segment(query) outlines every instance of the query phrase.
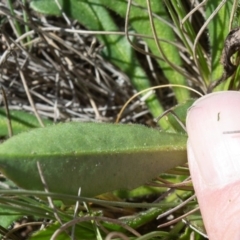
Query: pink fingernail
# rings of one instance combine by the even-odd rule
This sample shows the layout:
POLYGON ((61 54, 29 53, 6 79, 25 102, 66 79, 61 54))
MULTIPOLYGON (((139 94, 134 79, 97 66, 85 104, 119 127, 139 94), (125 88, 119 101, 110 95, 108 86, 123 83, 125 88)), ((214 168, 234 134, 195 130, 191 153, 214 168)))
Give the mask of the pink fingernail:
POLYGON ((196 101, 189 111, 187 118, 187 129, 189 137, 188 142, 188 157, 189 167, 193 183, 208 236, 210 240, 240 240, 240 146, 240 92, 227 91, 229 92, 221 92, 210 94, 196 101))
POLYGON ((221 92, 210 94, 196 101, 189 111, 187 119, 187 129, 189 138, 188 140, 191 144, 194 154, 197 159, 197 163, 203 179, 208 186, 222 186, 228 183, 240 179, 240 92, 227 91, 229 92, 221 92))

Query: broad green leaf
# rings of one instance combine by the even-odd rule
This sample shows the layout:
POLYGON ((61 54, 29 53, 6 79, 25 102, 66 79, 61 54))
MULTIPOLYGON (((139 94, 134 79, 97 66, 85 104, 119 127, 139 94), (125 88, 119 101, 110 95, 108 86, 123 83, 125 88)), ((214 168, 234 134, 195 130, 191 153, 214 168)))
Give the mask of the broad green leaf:
MULTIPOLYGON (((107 35, 103 35, 97 34, 96 36, 100 42, 104 44, 105 48, 103 53, 106 59, 110 59, 113 64, 114 64, 128 75, 130 80, 135 88, 139 91, 149 88, 151 85, 145 73, 138 62, 133 50, 131 46, 125 37, 111 34, 107 35)), ((120 31, 116 25, 106 9, 101 4, 99 0, 68 0, 70 1, 59 0, 60 5, 61 5, 64 12, 70 17, 77 20, 87 28, 91 30, 108 31, 120 31)), ((61 15, 60 11, 56 4, 56 0, 33 0, 31 3, 31 8, 38 12, 46 14, 55 15, 61 15)), ((160 104, 155 95, 152 95, 146 102, 150 110, 154 117, 159 116, 163 110, 160 104)), ((165 129, 169 126, 162 120, 161 126, 165 129)))
MULTIPOLYGON (((13 134, 18 134, 18 133, 26 131, 30 129, 40 127, 40 125, 36 117, 33 115, 23 111, 14 110, 10 110, 10 115, 11 123, 13 131, 13 134)), ((5 109, 1 108, 0 109, 0 136, 7 136, 8 134, 7 119, 5 109)), ((52 122, 52 121, 46 119, 42 119, 43 123, 46 125, 54 124, 52 122)))
MULTIPOLYGON (((223 6, 215 16, 210 22, 208 26, 209 39, 211 55, 211 68, 212 72, 211 81, 218 80, 216 79, 220 78, 223 72, 223 68, 220 62, 220 59, 224 44, 225 39, 227 36, 229 32, 230 16, 233 5, 233 0, 227 0, 225 4, 223 6)), ((212 1, 207 1, 206 8, 206 18, 207 20, 210 16, 223 1, 221 0, 216 0, 212 1)), ((219 88, 223 90, 222 86, 219 88)))
MULTIPOLYGON (((154 21, 156 32, 159 38, 163 39, 169 42, 159 42, 162 48, 164 53, 170 62, 178 66, 182 66, 182 62, 179 54, 179 50, 173 45, 169 43, 170 42, 174 42, 176 38, 174 34, 173 29, 161 20, 155 18, 154 21)), ((140 0, 136 0, 131 6, 129 21, 130 25, 135 29, 137 33, 144 34, 149 36, 153 36, 152 30, 150 25, 149 16, 147 10, 142 10, 147 8, 146 1, 140 0)), ((186 81, 184 77, 171 67, 169 65, 166 61, 157 60, 169 82, 173 84, 179 84, 186 85, 186 81)), ((125 19, 127 8, 128 1, 123 0, 116 0, 112 1, 106 0, 100 0, 100 2, 120 15, 125 19)), ((169 15, 164 5, 163 1, 155 1, 150 1, 152 10, 154 14, 159 16, 166 21, 169 21, 169 15)), ((176 97, 179 102, 182 102, 189 98, 188 90, 181 88, 174 88, 173 90, 175 93, 176 97)), ((156 55, 162 56, 159 52, 156 44, 153 39, 144 39, 153 53, 156 55)), ((92 0, 93 2, 97 0, 92 0)))
POLYGON ((0 170, 7 177, 16 183, 20 187, 31 190, 44 190, 43 185, 40 179, 39 172, 37 168, 37 162, 39 162, 45 179, 51 192, 63 193, 76 195, 81 186, 81 196, 92 197, 107 192, 119 189, 132 189, 149 181, 164 171, 185 163, 187 159, 186 152, 186 135, 184 135, 162 132, 139 125, 123 125, 87 123, 65 123, 37 129, 14 136, 0 145, 0 170))

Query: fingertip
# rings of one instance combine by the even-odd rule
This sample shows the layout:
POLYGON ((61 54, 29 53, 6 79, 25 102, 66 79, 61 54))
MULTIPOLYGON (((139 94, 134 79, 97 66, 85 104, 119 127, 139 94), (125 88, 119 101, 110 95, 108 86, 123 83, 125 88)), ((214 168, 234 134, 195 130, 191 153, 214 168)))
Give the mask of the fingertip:
POLYGON ((219 240, 240 239, 240 231, 239 227, 240 223, 240 142, 240 128, 240 92, 231 92, 221 92, 210 94, 196 101, 190 109, 187 118, 188 143, 187 147, 189 167, 194 187, 198 200, 200 208, 208 235, 210 240, 219 240))

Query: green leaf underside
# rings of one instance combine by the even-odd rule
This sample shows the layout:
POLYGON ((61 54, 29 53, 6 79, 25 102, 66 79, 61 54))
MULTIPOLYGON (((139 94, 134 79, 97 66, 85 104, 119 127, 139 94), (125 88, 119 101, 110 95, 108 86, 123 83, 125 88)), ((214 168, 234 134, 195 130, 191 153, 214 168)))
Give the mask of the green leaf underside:
POLYGON ((107 192, 119 189, 132 189, 149 181, 163 172, 179 165, 183 164, 187 161, 186 150, 186 135, 182 135, 170 133, 162 132, 139 125, 123 125, 87 123, 66 123, 48 127, 36 129, 13 137, 0 145, 0 169, 4 175, 16 183, 20 187, 31 190, 44 190, 41 182, 37 168, 37 162, 39 162, 45 179, 50 191, 59 193, 63 193, 76 195, 81 186, 81 196, 92 197, 107 192))

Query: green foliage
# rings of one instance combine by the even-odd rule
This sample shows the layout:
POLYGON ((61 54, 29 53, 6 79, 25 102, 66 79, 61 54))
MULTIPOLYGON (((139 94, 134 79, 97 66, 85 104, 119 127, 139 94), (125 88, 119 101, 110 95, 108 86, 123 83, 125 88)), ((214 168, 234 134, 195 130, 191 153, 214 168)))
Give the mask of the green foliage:
POLYGON ((1 203, 0 206, 0 237, 4 236, 8 231, 7 229, 11 226, 13 222, 18 220, 22 217, 22 213, 21 213, 14 211, 13 211, 5 206, 4 208, 1 207, 1 203))
MULTIPOLYGON (((151 6, 153 13, 161 17, 165 22, 158 19, 154 18, 154 22, 156 33, 158 37, 165 40, 164 42, 160 42, 160 45, 165 56, 172 65, 181 66, 182 62, 180 56, 175 53, 179 51, 176 46, 171 43, 175 41, 175 36, 172 27, 167 25, 166 22, 170 20, 168 16, 168 13, 164 5, 163 1, 151 1, 151 6)), ((147 8, 146 1, 137 0, 135 5, 131 6, 129 20, 129 24, 133 27, 136 32, 148 36, 153 36, 153 31, 150 24, 149 18, 149 14, 146 9, 144 12, 143 8, 147 8)), ((161 60, 157 60, 165 75, 169 81, 169 83, 186 85, 186 79, 179 72, 172 68, 166 60, 164 60, 164 57, 159 50, 158 46, 153 39, 144 39, 152 53, 163 58, 161 60)), ((123 0, 110 1, 106 0, 100 0, 100 2, 123 17, 125 17, 127 9, 127 2, 123 0)), ((176 97, 179 102, 183 102, 189 97, 188 90, 179 88, 174 89, 176 97)))
MULTIPOLYGON (((28 197, 21 196, 17 193, 22 193, 19 191, 15 192, 16 196, 15 198, 4 196, 6 197, 0 197, 0 213, 5 214, 0 219, 1 226, 0 230, 0 234, 5 236, 6 232, 3 231, 3 227, 9 227, 11 223, 15 220, 19 220, 27 215, 34 215, 34 219, 37 223, 38 218, 47 218, 54 221, 50 223, 46 223, 46 228, 41 231, 38 231, 28 239, 50 239, 55 230, 59 229, 59 223, 56 222, 55 212, 64 224, 65 223, 71 221, 73 218, 73 209, 63 209, 62 206, 55 203, 55 211, 44 202, 28 197)), ((74 231, 76 235, 81 237, 78 239, 94 239, 95 235, 95 225, 90 222, 86 221, 82 221, 76 225, 74 231)), ((70 240, 69 235, 71 233, 72 227, 63 233, 59 235, 59 238, 68 237, 70 240)), ((13 235, 8 236, 13 238, 10 239, 19 239, 13 231, 13 235)), ((11 191, 8 192, 11 194, 11 191)))
MULTIPOLYGON (((85 226, 81 225, 76 225, 74 233, 76 233, 74 235, 76 240, 79 239, 79 240, 83 239, 88 240, 95 240, 96 238, 96 234, 93 227, 91 223, 84 223, 85 226), (87 224, 88 226, 88 227, 86 226, 87 224)), ((42 240, 51 239, 51 237, 55 231, 57 231, 61 226, 61 224, 57 222, 56 222, 38 232, 37 232, 30 237, 29 240, 42 240)), ((60 240, 65 240, 69 239, 70 240, 70 231, 66 231, 68 232, 62 232, 62 233, 58 235, 57 239, 60 240)), ((70 229, 67 230, 71 230, 71 227, 70 229)))
MULTIPOLYGON (((33 128, 37 128, 41 126, 35 116, 26 112, 22 111, 14 110, 10 110, 10 119, 13 132, 14 135, 28 130, 33 128)), ((3 137, 7 136, 8 134, 8 130, 6 113, 4 108, 0 108, 0 136, 3 137)), ((43 122, 45 126, 53 124, 52 121, 46 119, 42 119, 43 122)))
MULTIPOLYGON (((54 192, 76 195, 81 186, 81 196, 93 196, 118 189, 115 195, 128 198, 142 196, 153 192, 158 194, 166 192, 165 188, 154 189, 141 187, 130 193, 121 189, 131 189, 145 183, 163 172, 186 162, 186 135, 173 116, 170 114, 161 120, 160 125, 165 129, 174 129, 177 134, 163 132, 136 125, 123 125, 84 123, 68 123, 35 130, 17 135, 3 143, 0 147, 0 170, 22 188, 37 190, 43 190, 43 185, 37 165, 39 163, 51 195, 54 192)), ((206 25, 202 34, 207 38, 204 44, 197 39, 199 30, 194 25, 191 17, 182 22, 188 11, 184 1, 174 0, 157 1, 151 0, 150 5, 153 13, 148 9, 147 1, 135 0, 131 5, 127 29, 129 33, 142 34, 141 36, 154 56, 159 67, 169 83, 187 85, 190 80, 190 85, 205 92, 210 82, 220 77, 222 73, 220 58, 225 39, 230 29, 230 17, 234 1, 210 0, 201 8, 205 21, 210 20, 206 25), (221 3, 225 3, 213 18, 209 19, 221 3), (191 69, 191 74, 182 69, 187 64, 191 69), (154 26, 149 23, 152 15, 154 26), (184 56, 187 61, 183 62, 184 56)), ((146 74, 137 59, 131 44, 136 46, 137 42, 135 36, 126 37, 121 34, 107 34, 107 31, 120 31, 114 21, 114 14, 116 14, 125 19, 129 1, 123 0, 59 0, 62 10, 69 17, 77 20, 88 29, 102 32, 96 35, 100 43, 104 45, 103 56, 127 74, 135 88, 139 91, 147 88, 151 85, 146 74), (110 14, 109 9, 114 12, 110 14)), ((48 218, 55 220, 53 210, 47 206, 21 198, 19 201, 0 197, 1 206, 0 211, 6 207, 11 215, 4 217, 0 223, 4 228, 8 226, 10 222, 18 217, 17 212, 32 213, 40 217, 45 217, 45 211, 49 213, 48 218)), ((170 208, 175 206, 191 193, 178 190, 164 198, 164 204, 169 204, 167 208, 162 205, 145 211, 130 218, 124 218, 120 220, 131 227, 137 228, 154 219, 157 215, 170 208)), ((182 222, 173 226, 169 231, 150 232, 138 239, 163 239, 190 239, 193 225, 199 232, 205 232, 199 212, 187 218, 190 227, 186 227, 182 222)), ((173 88, 178 104, 172 109, 182 122, 185 122, 187 110, 193 102, 190 98, 188 90, 173 88)), ((30 5, 32 9, 43 14, 61 16, 62 12, 58 7, 55 0, 32 0, 30 5)), ((13 128, 15 134, 38 126, 36 120, 22 113, 16 116, 11 111, 11 117, 13 128)), ((146 100, 153 117, 157 117, 164 111, 155 95, 146 100)), ((76 233, 87 239, 96 238, 95 228, 85 225, 77 226, 76 233)), ((40 239, 49 238, 61 224, 55 223, 46 229, 35 234, 32 239, 40 239)), ((7 133, 5 114, 1 117, 4 112, 0 110, 0 134, 5 137, 7 133)), ((186 171, 179 169, 181 177, 164 175, 166 181, 176 182, 186 178, 186 171)), ((115 223, 103 222, 105 229, 124 232, 123 227, 115 223)), ((64 211, 59 213, 64 222, 73 219, 64 211)), ((192 210, 196 205, 195 201, 193 206, 184 210, 192 210)), ((228 84, 219 87, 218 89, 226 89, 228 84)), ((196 239, 204 239, 196 233, 196 239)), ((239 9, 237 9, 236 18, 239 14, 239 9)), ((233 23, 239 22, 238 18, 233 23)), ((234 78, 239 82, 239 77, 234 78)), ((11 10, 14 15, 11 3, 11 10)))
POLYGON ((175 116, 171 113, 168 114, 167 117, 166 117, 169 122, 173 128, 177 133, 181 133, 185 134, 186 133, 185 128, 184 130, 180 124, 181 124, 184 126, 185 126, 186 118, 188 109, 191 107, 195 100, 193 99, 189 99, 183 103, 177 105, 172 108, 171 110, 175 115, 175 116))
POLYGON ((37 167, 37 162, 41 164, 42 172, 50 191, 60 193, 64 193, 76 195, 81 186, 81 196, 95 196, 107 192, 119 189, 131 189, 145 183, 155 177, 160 173, 186 162, 186 136, 163 132, 138 125, 122 125, 87 123, 66 123, 38 129, 23 133, 11 138, 0 145, 0 169, 5 175, 21 187, 26 189, 43 190, 43 185, 40 179, 40 174, 37 167), (149 169, 144 172, 143 169, 149 169))
MULTIPOLYGON (((230 16, 233 5, 233 1, 232 0, 228 0, 222 7, 218 12, 216 16, 215 15, 208 25, 209 35, 210 44, 211 56, 211 69, 210 67, 211 73, 210 80, 216 80, 221 77, 223 70, 222 66, 223 65, 219 64, 219 61, 224 44, 225 39, 229 32, 230 28, 229 29, 230 21, 230 16)), ((206 18, 208 19, 213 13, 216 8, 221 4, 222 0, 217 0, 215 1, 208 1, 206 5, 206 18)), ((225 89, 227 89, 226 86, 225 89)))
MULTIPOLYGON (((60 225, 59 223, 55 222, 55 212, 57 214, 63 224, 69 224, 73 219, 73 211, 72 207, 65 207, 55 203, 55 208, 54 210, 45 203, 28 197, 21 196, 28 194, 39 196, 40 192, 34 191, 12 191, 8 190, 2 191, 0 189, 0 193, 6 195, 0 198, 1 208, 9 209, 16 212, 20 212, 25 215, 34 214, 35 218, 39 217, 42 218, 48 217, 47 218, 54 221, 44 229, 35 233, 30 239, 44 239, 49 238, 60 225), (16 197, 13 199, 6 196, 14 194, 16 197)), ((133 228, 138 228, 152 221, 160 214, 170 208, 176 207, 183 199, 187 197, 185 191, 178 190, 175 192, 170 192, 168 196, 160 203, 156 203, 152 204, 148 203, 131 203, 97 200, 99 199, 89 199, 79 198, 80 201, 92 200, 90 201, 99 205, 125 207, 134 209, 135 207, 148 208, 148 209, 133 215, 124 217, 116 221, 116 220, 112 222, 110 218, 100 223, 103 227, 109 231, 118 231, 126 234, 126 229, 122 226, 126 225, 133 228)), ((82 239, 91 239, 96 238, 96 227, 100 225, 97 221, 101 219, 101 212, 97 209, 96 211, 93 206, 91 212, 86 213, 80 212, 76 217, 79 222, 75 224, 75 237, 82 239), (99 225, 89 221, 89 217, 95 218, 99 225)), ((158 231, 159 236, 165 236, 169 239, 176 238, 179 233, 184 228, 184 224, 182 222, 181 225, 169 232, 167 231, 158 231)), ((72 226, 70 224, 66 231, 69 235, 72 230, 72 226)), ((50 193, 45 195, 53 197, 58 195, 50 193)), ((102 238, 105 238, 105 233, 100 231, 102 238)), ((65 232, 58 237, 66 237, 65 232)), ((139 239, 136 237, 132 237, 129 239, 139 239)), ((146 236, 151 235, 149 232, 146 236)), ((189 236, 191 232, 189 232, 187 236, 189 236)), ((59 194, 58 198, 62 196, 59 194)))

